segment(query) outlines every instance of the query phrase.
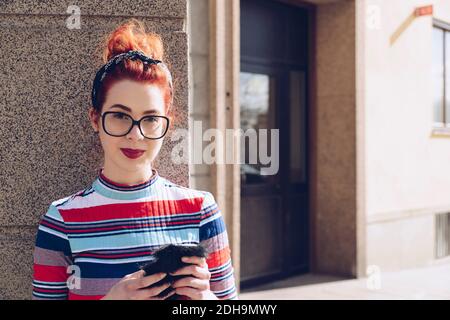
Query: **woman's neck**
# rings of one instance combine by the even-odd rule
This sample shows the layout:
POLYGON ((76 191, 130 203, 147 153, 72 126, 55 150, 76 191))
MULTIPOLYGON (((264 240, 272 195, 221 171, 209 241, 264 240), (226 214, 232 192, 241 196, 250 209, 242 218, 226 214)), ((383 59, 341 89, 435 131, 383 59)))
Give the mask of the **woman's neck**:
POLYGON ((101 172, 106 178, 115 183, 129 186, 136 185, 144 183, 148 181, 153 177, 154 173, 151 166, 146 166, 144 171, 139 170, 135 171, 123 171, 118 168, 114 168, 106 163, 101 171, 101 172))

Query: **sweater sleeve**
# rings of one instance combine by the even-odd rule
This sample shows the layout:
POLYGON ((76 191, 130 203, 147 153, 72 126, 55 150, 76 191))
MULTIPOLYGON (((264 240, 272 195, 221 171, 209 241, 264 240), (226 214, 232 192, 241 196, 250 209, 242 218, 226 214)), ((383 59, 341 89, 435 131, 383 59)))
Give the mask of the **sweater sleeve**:
POLYGON ((68 238, 65 231, 64 222, 57 208, 52 203, 46 213, 42 218, 39 224, 33 256, 33 280, 32 284, 33 288, 32 295, 32 300, 64 300, 68 299, 68 291, 67 280, 70 275, 67 268, 72 265, 71 258, 71 252, 68 238))
POLYGON ((207 262, 209 270, 211 274, 210 285, 210 290, 221 300, 234 300, 238 299, 237 292, 235 284, 234 271, 231 259, 231 253, 225 223, 221 213, 212 194, 207 191, 202 204, 200 228, 200 243, 205 246, 208 252, 207 262))

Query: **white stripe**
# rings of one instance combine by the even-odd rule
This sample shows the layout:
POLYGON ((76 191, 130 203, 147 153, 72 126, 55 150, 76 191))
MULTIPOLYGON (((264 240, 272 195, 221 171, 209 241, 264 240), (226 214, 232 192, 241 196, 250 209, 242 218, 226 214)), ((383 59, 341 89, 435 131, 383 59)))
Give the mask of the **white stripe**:
POLYGON ((67 289, 67 286, 47 286, 34 284, 33 286, 37 288, 41 288, 56 289, 67 289))
POLYGON ((79 263, 80 262, 103 263, 101 264, 113 264, 130 263, 135 262, 150 261, 149 256, 145 256, 147 257, 134 258, 122 259, 105 259, 85 258, 75 258, 75 262, 79 263))
POLYGON ((210 281, 212 282, 216 282, 221 281, 230 277, 233 275, 233 272, 230 272, 225 275, 221 277, 217 278, 211 278, 210 281))
POLYGON ((210 217, 206 219, 202 220, 201 221, 199 225, 200 226, 202 226, 208 223, 209 222, 214 220, 217 219, 222 216, 220 209, 219 211, 214 214, 210 217))
POLYGON ((73 196, 74 195, 71 195, 66 197, 52 202, 52 205, 56 206, 55 207, 60 204, 64 202, 69 199, 69 198, 73 196))
POLYGON ((66 298, 67 296, 67 294, 46 294, 35 292, 33 292, 33 296, 34 295, 37 297, 41 297, 46 298, 44 297, 59 298, 66 298))

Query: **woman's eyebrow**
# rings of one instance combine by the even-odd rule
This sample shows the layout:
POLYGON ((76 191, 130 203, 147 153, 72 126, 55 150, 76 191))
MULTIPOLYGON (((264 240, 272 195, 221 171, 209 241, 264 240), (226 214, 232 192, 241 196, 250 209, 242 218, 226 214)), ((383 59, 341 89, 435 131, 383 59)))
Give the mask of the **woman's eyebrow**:
MULTIPOLYGON (((114 104, 110 109, 110 110, 114 108, 119 108, 123 110, 127 111, 131 113, 133 111, 130 108, 121 104, 114 104)), ((153 114, 158 113, 158 111, 154 109, 150 109, 152 110, 148 110, 143 113, 144 115, 147 114, 153 114)))

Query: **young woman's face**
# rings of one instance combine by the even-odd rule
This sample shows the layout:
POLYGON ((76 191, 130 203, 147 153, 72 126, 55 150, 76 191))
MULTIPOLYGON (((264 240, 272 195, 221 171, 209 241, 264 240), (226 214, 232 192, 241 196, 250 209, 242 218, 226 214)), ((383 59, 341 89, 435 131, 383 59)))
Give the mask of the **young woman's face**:
MULTIPOLYGON (((105 155, 105 166, 112 170, 117 170, 124 173, 141 171, 146 172, 151 167, 151 163, 156 157, 162 145, 163 138, 155 140, 145 138, 141 133, 137 125, 134 125, 131 130, 126 136, 116 137, 107 134, 103 128, 101 115, 96 115, 92 107, 89 112, 92 127, 98 132, 105 155), (125 149, 143 150, 142 155, 138 156, 128 153, 125 149)), ((123 123, 123 118, 130 116, 135 120, 140 120, 143 116, 156 115, 165 116, 165 109, 163 95, 163 91, 157 86, 129 80, 120 80, 112 85, 107 94, 102 110, 102 114, 109 111, 120 112, 124 114, 114 114, 115 121, 121 121, 117 123, 123 123)), ((145 122, 141 120, 141 128, 156 126, 158 132, 161 132, 161 128, 154 124, 158 118, 146 118, 145 122)), ((106 130, 111 133, 107 124, 105 124, 106 130)), ((164 121, 159 125, 165 125, 164 121)), ((114 117, 110 114, 108 117, 114 117)), ((148 131, 150 135, 150 129, 148 131)))

